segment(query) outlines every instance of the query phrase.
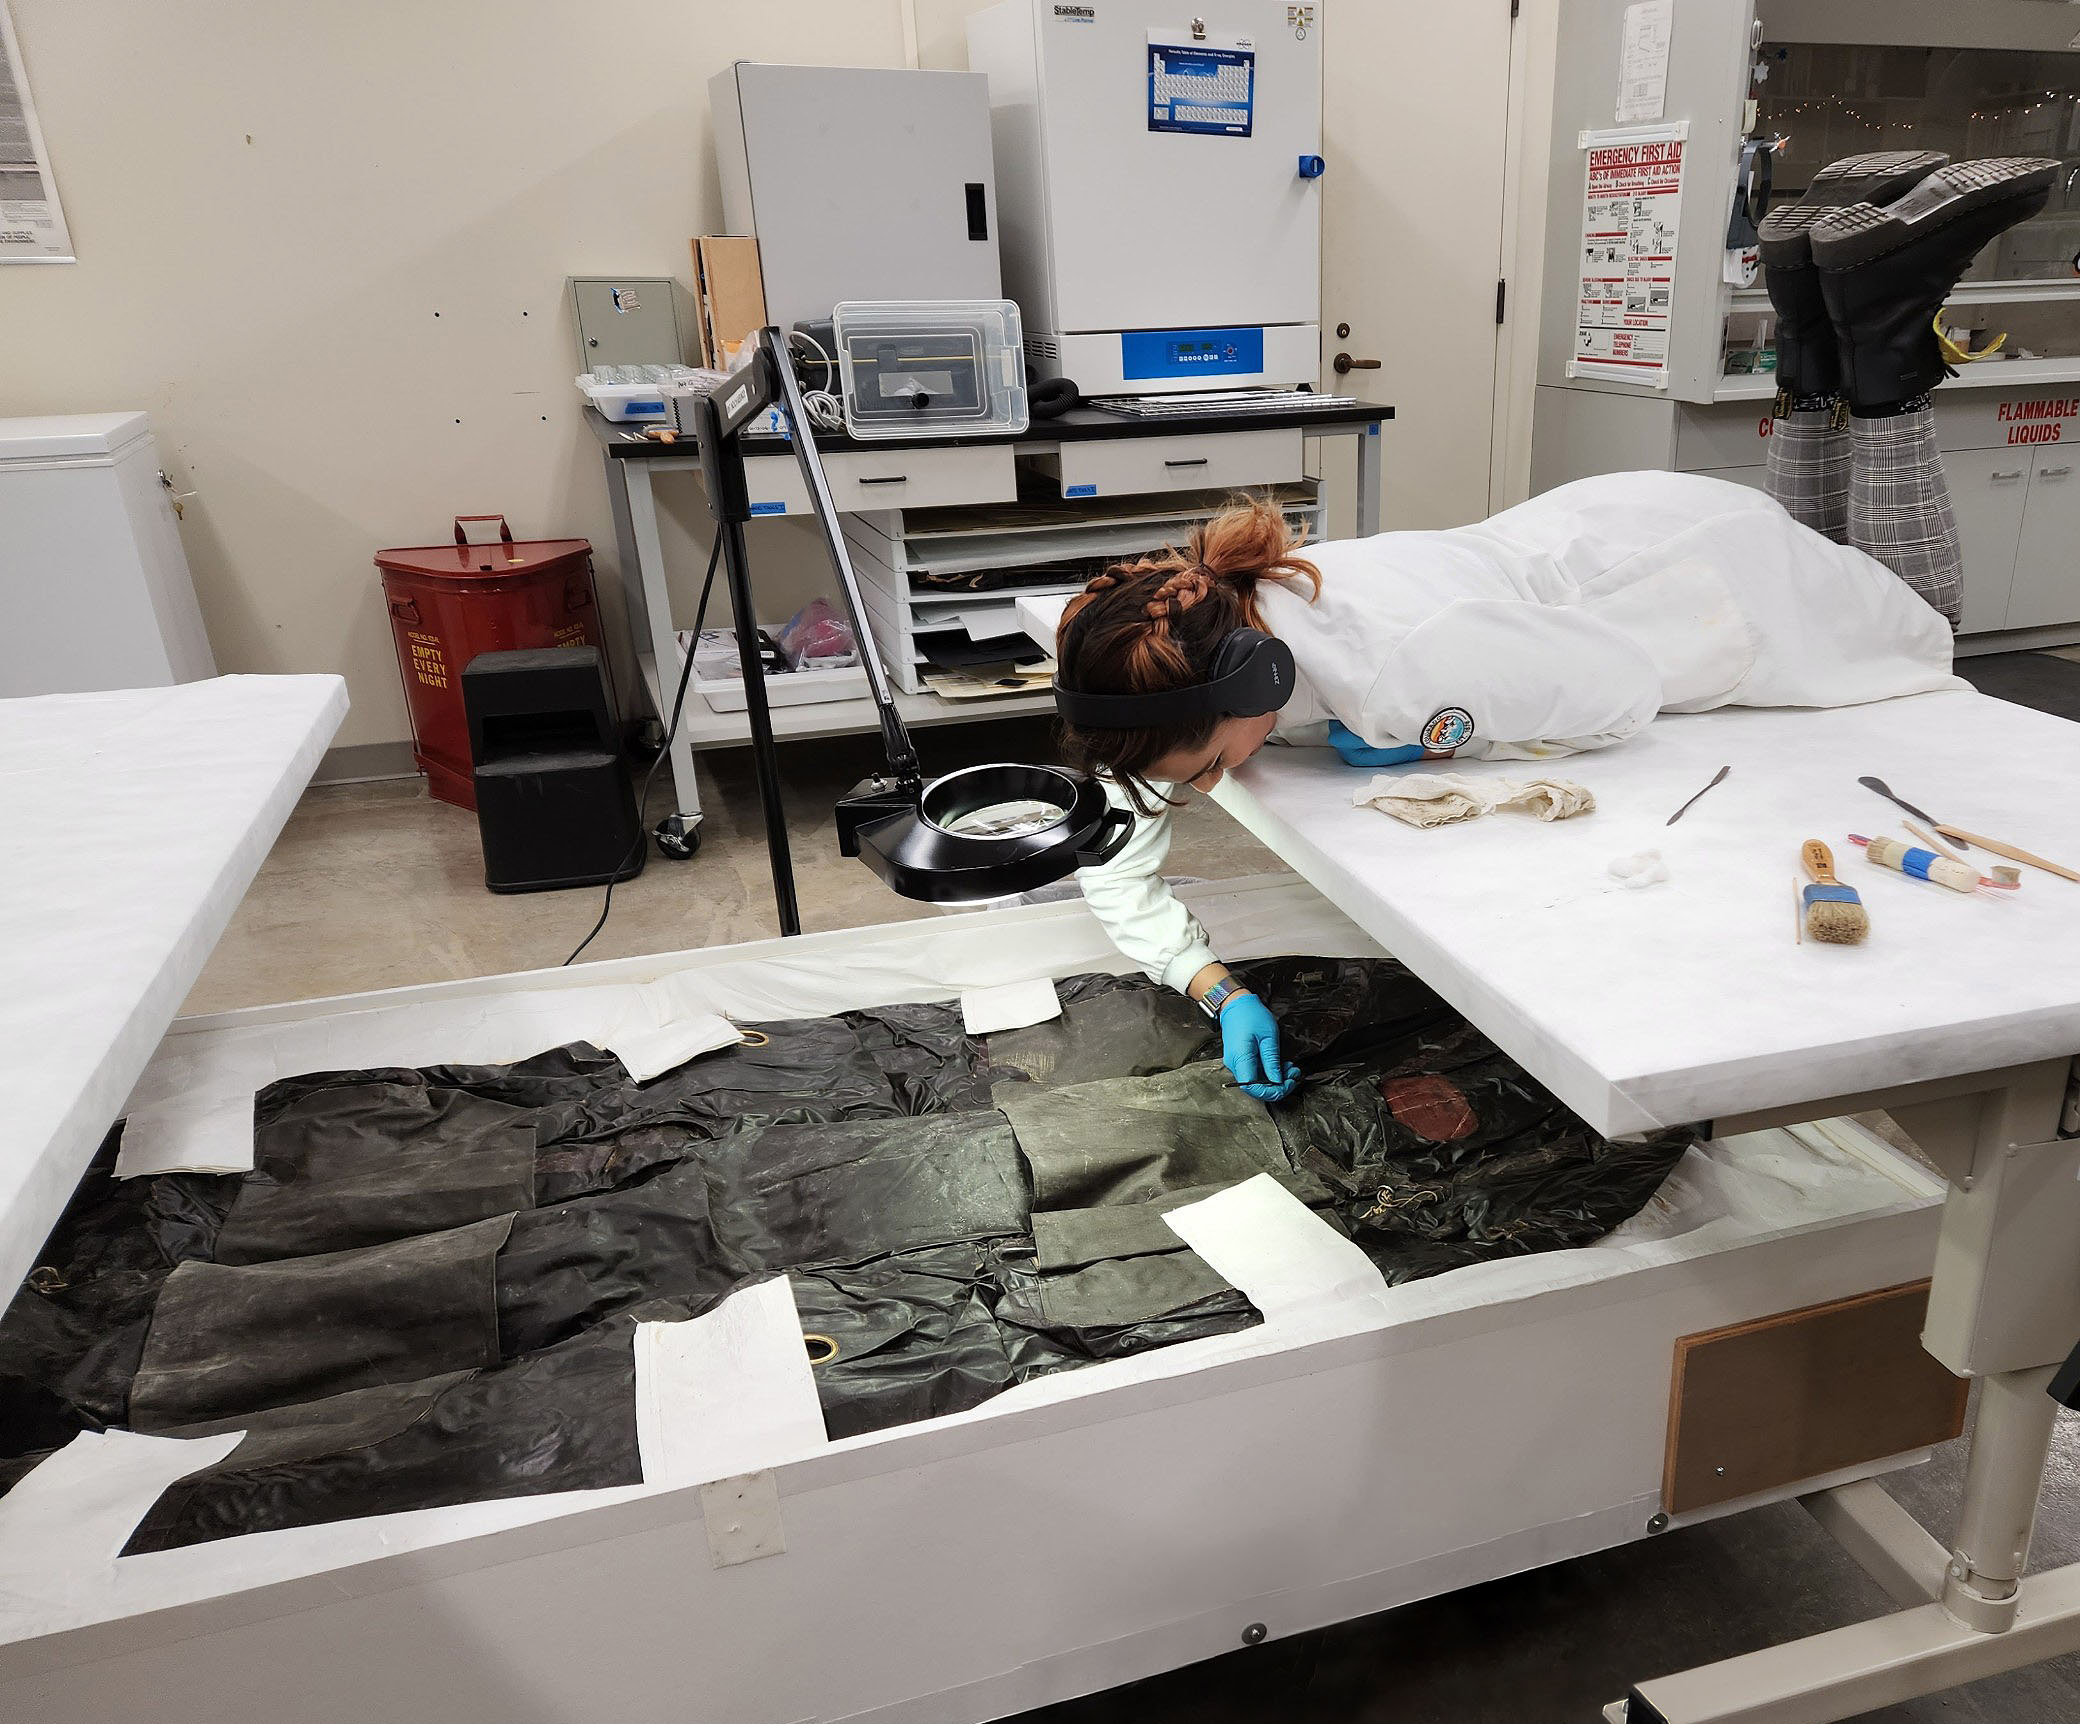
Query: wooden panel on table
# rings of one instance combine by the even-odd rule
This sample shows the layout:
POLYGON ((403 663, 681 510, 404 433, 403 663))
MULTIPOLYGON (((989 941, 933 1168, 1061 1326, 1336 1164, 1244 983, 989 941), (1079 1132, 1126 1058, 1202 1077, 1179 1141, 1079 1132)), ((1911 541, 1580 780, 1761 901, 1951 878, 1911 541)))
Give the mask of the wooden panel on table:
POLYGON ((1968 1387, 1924 1352, 1919 1343, 1929 1285, 1926 1280, 1677 1339, 1663 1486, 1663 1509, 1672 1515, 1688 1512, 1948 1440, 1962 1432, 1968 1387))

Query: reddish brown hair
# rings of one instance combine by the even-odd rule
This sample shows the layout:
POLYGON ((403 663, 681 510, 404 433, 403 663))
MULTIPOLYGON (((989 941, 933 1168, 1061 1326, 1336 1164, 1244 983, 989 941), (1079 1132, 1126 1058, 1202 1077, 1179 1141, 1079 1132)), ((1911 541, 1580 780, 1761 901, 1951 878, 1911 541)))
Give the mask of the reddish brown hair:
MULTIPOLYGON (((1311 599, 1320 587, 1316 566, 1294 554, 1299 543, 1280 508, 1268 500, 1252 498, 1234 504, 1194 529, 1181 549, 1175 547, 1101 572, 1065 609, 1056 639, 1059 676, 1071 688, 1090 693, 1153 693, 1207 682, 1220 644, 1237 628, 1263 626, 1255 595, 1260 581, 1306 583, 1311 599)), ((1064 724, 1061 744, 1068 764, 1115 778, 1143 814, 1154 812, 1148 768, 1174 751, 1197 748, 1209 741, 1221 720, 1211 715, 1179 724, 1131 730, 1099 730, 1064 724)))

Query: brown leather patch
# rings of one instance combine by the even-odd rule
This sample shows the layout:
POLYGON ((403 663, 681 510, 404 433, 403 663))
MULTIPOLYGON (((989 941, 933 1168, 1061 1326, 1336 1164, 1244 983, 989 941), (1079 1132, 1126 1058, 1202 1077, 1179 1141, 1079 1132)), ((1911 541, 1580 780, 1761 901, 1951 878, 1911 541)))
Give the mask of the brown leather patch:
POLYGON ((1431 1142, 1452 1142, 1471 1135, 1478 1128, 1478 1117, 1464 1093, 1446 1077, 1432 1073, 1383 1079, 1379 1090, 1395 1118, 1412 1133, 1431 1142))

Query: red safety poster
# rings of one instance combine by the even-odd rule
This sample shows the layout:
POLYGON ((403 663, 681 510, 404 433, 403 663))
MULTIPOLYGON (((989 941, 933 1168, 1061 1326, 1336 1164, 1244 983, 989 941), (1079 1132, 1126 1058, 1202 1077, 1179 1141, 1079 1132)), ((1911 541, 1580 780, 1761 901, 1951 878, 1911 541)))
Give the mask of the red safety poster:
POLYGON ((1568 368, 1570 377, 1613 379, 1666 388, 1685 128, 1670 127, 1581 134, 1587 160, 1575 344, 1568 368))

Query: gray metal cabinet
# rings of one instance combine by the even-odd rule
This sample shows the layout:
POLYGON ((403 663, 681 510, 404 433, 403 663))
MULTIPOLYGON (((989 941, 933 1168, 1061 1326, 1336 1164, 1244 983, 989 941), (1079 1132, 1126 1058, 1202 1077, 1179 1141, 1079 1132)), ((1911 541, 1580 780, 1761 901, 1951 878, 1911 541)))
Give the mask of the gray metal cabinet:
POLYGON ((1952 451, 1944 455, 1944 465, 1960 535, 1964 566, 1962 634, 2006 628, 2029 477, 2029 452, 1995 448, 1952 451))
POLYGON ((2080 477, 2075 474, 2076 451, 2053 446, 2015 456, 2010 462, 2026 461, 2030 469, 2027 493, 2020 520, 2012 583, 2003 627, 2012 629, 2065 624, 2080 614, 2080 477))

